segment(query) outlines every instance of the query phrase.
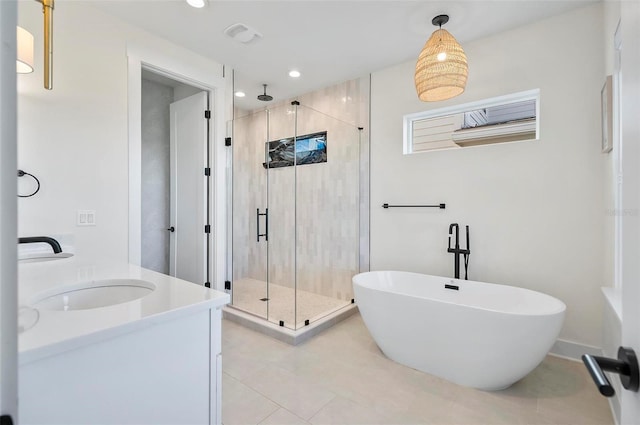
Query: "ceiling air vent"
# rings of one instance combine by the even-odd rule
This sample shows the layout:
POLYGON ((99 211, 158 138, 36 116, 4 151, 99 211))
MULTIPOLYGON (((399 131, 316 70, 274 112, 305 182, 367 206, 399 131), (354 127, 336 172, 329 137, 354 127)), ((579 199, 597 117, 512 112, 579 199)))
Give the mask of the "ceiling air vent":
POLYGON ((259 40, 263 37, 260 33, 244 24, 240 23, 236 23, 226 28, 224 31, 225 34, 236 41, 245 44, 250 44, 259 40))

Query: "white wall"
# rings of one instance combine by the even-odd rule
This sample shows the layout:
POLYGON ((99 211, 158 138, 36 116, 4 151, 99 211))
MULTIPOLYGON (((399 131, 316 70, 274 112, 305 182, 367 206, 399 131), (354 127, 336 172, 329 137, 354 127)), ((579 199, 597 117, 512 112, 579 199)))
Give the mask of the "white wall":
POLYGON ((127 64, 126 47, 130 44, 156 50, 180 60, 186 58, 199 64, 212 75, 222 76, 222 66, 164 40, 153 36, 100 11, 83 2, 60 2, 54 13, 54 90, 49 92, 42 88, 42 6, 35 2, 20 2, 20 24, 34 34, 36 49, 36 73, 19 76, 19 167, 37 176, 42 182, 42 191, 32 198, 21 199, 19 205, 19 232, 20 236, 38 234, 73 235, 76 253, 122 260, 128 260, 128 215, 127 64), (75 227, 77 209, 96 209, 97 227, 75 227))
MULTIPOLYGON (((615 224, 615 219, 617 212, 615 209, 615 189, 616 173, 614 160, 617 155, 618 148, 614 141, 614 149, 609 153, 602 156, 605 172, 604 178, 603 197, 606 207, 607 213, 605 217, 605 275, 604 286, 614 286, 615 275, 614 264, 615 224)), ((620 3, 616 1, 606 1, 603 6, 603 27, 604 71, 602 77, 603 84, 606 75, 613 75, 614 71, 615 48, 614 47, 614 36, 620 17, 620 3)))
POLYGON ((469 43, 464 44, 469 64, 469 79, 465 93, 448 101, 431 104, 419 102, 413 84, 414 60, 372 74, 371 138, 371 269, 399 269, 452 277, 453 257, 446 253, 448 225, 453 222, 470 225, 471 239, 470 279, 525 287, 554 295, 567 304, 567 315, 560 338, 588 345, 600 346, 602 321, 600 288, 604 279, 604 212, 603 191, 604 166, 600 149, 600 92, 604 76, 602 3, 469 43), (535 88, 541 89, 540 112, 541 136, 539 141, 495 145, 404 156, 402 152, 402 115, 409 113, 458 104, 535 88), (384 202, 402 204, 447 203, 447 210, 405 209, 381 209, 384 202))

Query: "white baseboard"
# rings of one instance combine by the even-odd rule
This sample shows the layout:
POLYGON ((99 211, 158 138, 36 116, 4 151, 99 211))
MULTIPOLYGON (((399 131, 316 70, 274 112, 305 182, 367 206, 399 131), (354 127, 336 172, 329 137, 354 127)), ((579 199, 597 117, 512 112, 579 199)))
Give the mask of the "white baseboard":
POLYGON ((584 354, 589 354, 599 356, 603 355, 602 349, 598 347, 586 345, 570 341, 558 339, 550 350, 550 354, 555 356, 577 361, 582 361, 580 357, 584 354))

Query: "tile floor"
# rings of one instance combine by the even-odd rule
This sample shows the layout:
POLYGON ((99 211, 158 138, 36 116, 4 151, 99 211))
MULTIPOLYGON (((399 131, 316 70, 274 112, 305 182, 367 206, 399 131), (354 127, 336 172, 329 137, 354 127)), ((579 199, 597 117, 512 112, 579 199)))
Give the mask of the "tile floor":
POLYGON ((614 424, 607 400, 599 394, 581 363, 548 356, 543 363, 528 376, 508 389, 497 392, 485 392, 459 386, 398 364, 386 358, 373 342, 360 317, 356 314, 301 345, 294 347, 257 333, 227 320, 223 320, 223 394, 222 413, 224 425, 245 424, 537 424, 614 424))

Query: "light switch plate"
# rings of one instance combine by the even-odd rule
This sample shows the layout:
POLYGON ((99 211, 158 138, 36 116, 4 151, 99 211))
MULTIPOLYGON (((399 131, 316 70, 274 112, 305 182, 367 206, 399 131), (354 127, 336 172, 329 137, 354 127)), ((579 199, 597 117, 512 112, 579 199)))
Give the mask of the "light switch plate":
POLYGON ((77 220, 76 222, 77 226, 95 226, 96 224, 95 210, 77 210, 77 220))

